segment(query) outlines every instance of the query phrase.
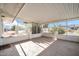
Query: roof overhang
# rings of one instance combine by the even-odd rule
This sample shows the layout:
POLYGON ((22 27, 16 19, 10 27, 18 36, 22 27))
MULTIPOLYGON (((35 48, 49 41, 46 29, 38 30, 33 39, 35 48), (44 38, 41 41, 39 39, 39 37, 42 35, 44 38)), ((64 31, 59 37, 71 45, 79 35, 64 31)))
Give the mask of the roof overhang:
POLYGON ((23 21, 28 22, 42 23, 46 23, 58 21, 65 20, 75 19, 79 17, 79 4, 77 3, 29 3, 25 4, 18 14, 17 13, 21 7, 22 5, 22 3, 16 4, 18 3, 11 4, 13 3, 9 4, 10 3, 4 4, 5 3, 1 4, 0 5, 0 12, 4 12, 2 13, 6 15, 6 17, 13 17, 17 16, 17 18, 21 18, 23 21))

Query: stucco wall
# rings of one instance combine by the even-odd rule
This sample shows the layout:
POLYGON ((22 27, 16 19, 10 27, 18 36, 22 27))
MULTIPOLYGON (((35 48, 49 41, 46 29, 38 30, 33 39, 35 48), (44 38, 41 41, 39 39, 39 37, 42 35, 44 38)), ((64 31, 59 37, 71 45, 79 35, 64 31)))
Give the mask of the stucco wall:
POLYGON ((79 36, 73 35, 57 35, 58 40, 59 39, 72 41, 79 42, 79 36))
POLYGON ((3 45, 16 42, 19 41, 26 40, 39 37, 43 36, 48 37, 57 37, 58 39, 71 41, 79 42, 79 36, 71 35, 56 35, 56 36, 52 34, 48 33, 41 33, 37 34, 33 34, 27 35, 17 36, 5 38, 0 38, 0 45, 3 45))
POLYGON ((43 35, 40 33, 38 34, 33 34, 27 35, 29 34, 25 35, 20 35, 12 37, 2 38, 0 38, 0 45, 3 45, 16 42, 24 40, 26 40, 34 38, 41 37, 43 35))
POLYGON ((79 42, 79 36, 73 35, 61 35, 63 34, 58 35, 54 35, 50 33, 43 33, 43 36, 50 37, 57 37, 58 39, 71 41, 79 42))

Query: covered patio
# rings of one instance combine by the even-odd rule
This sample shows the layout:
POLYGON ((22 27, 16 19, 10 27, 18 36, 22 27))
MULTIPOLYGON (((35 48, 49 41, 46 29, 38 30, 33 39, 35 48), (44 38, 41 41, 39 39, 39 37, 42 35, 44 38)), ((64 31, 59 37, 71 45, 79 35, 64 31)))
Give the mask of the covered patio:
POLYGON ((77 3, 44 3, 46 4, 40 3, 3 3, 1 4, 0 5, 0 56, 79 56, 79 4, 77 3))

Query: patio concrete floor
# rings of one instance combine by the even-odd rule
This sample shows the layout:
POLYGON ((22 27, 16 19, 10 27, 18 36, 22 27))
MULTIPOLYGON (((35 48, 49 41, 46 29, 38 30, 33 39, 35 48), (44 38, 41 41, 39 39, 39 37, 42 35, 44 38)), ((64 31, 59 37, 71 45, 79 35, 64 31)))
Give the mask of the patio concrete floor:
POLYGON ((40 38, 30 39, 32 40, 27 40, 22 42, 18 42, 13 44, 11 44, 11 46, 4 49, 0 50, 0 56, 26 56, 24 55, 29 56, 37 56, 35 55, 42 56, 79 56, 79 43, 72 42, 60 40, 55 40, 55 38, 41 37, 40 38), (23 48, 23 52, 22 50, 23 48))

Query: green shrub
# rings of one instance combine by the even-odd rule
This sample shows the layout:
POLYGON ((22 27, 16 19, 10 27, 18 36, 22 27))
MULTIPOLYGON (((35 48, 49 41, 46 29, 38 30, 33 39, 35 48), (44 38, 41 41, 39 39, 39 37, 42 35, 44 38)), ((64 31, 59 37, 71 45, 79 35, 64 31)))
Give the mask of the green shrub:
POLYGON ((64 34, 65 32, 63 28, 59 28, 55 27, 53 28, 51 28, 53 29, 49 31, 54 34, 57 30, 58 34, 64 34))
POLYGON ((58 30, 58 34, 64 34, 65 33, 64 29, 59 28, 58 30))

